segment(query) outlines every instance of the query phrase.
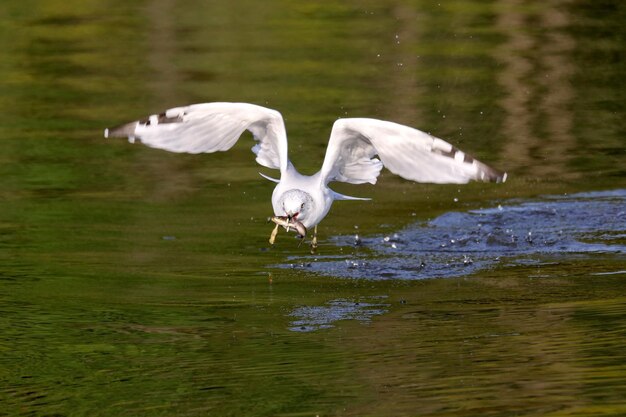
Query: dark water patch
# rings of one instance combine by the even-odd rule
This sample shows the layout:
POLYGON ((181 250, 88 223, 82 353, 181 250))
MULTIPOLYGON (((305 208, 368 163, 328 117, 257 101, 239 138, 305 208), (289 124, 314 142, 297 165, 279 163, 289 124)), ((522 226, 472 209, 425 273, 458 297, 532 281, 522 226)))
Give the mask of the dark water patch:
POLYGON ((43 18, 37 19, 32 20, 31 25, 34 26, 45 26, 68 27, 74 27, 78 25, 86 24, 96 22, 102 20, 100 17, 95 16, 73 15, 63 15, 51 16, 43 18))
POLYGON ((463 276, 496 266, 541 265, 580 256, 622 256, 626 251, 626 189, 584 193, 559 196, 546 196, 536 201, 524 201, 514 200, 502 203, 495 207, 465 212, 448 212, 426 223, 416 223, 397 233, 364 237, 341 236, 333 239, 336 244, 344 247, 357 245, 349 256, 317 257, 317 261, 295 258, 289 266, 293 268, 304 267, 308 270, 323 274, 350 278, 383 279, 415 279, 463 276), (367 248, 368 254, 363 253, 361 247, 367 248))
POLYGON ((369 322, 373 316, 384 314, 389 306, 389 304, 385 303, 386 296, 381 296, 377 297, 368 297, 362 300, 337 299, 329 301, 324 306, 303 306, 297 308, 289 315, 295 319, 290 323, 290 330, 300 332, 307 332, 334 327, 333 323, 343 320, 356 320, 360 322, 369 322))

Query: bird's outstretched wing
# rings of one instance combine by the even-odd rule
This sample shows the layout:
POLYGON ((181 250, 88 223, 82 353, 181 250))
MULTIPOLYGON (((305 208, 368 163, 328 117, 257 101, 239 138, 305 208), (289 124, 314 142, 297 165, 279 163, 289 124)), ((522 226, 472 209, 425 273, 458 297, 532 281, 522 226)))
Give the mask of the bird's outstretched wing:
POLYGON ((392 172, 404 178, 418 182, 437 183, 466 183, 472 180, 502 182, 506 181, 506 173, 495 170, 470 156, 444 141, 419 130, 395 123, 373 119, 361 118, 349 118, 338 120, 334 123, 321 173, 322 178, 325 183, 336 181, 358 184, 369 182, 375 184, 383 165, 392 172), (375 158, 376 154, 380 159, 375 158))
POLYGON ((287 138, 283 118, 278 111, 247 103, 205 103, 173 108, 161 113, 111 129, 105 129, 104 137, 128 137, 131 142, 137 139, 149 146, 177 153, 208 153, 228 150, 233 146, 245 130, 249 130, 258 142, 252 149, 257 156, 256 161, 267 168, 280 169, 282 173, 286 171, 288 163, 287 154, 287 138))

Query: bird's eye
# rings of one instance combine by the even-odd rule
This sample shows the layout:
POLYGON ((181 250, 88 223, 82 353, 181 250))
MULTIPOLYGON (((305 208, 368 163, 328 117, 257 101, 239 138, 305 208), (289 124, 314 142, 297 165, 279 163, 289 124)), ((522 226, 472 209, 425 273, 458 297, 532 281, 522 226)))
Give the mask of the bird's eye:
POLYGON ((301 204, 301 210, 304 206, 304 203, 301 204))

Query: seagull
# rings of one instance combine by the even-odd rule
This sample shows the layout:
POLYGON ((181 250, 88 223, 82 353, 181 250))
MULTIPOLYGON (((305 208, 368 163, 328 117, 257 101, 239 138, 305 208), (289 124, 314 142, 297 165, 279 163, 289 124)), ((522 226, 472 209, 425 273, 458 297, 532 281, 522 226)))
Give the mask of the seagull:
POLYGON ((283 117, 278 111, 250 103, 213 102, 178 107, 103 131, 105 137, 125 137, 133 144, 136 139, 148 146, 172 152, 193 154, 225 151, 233 147, 245 130, 250 131, 257 143, 252 147, 257 163, 265 167, 280 170, 280 180, 260 173, 262 177, 276 183, 271 199, 274 215, 270 220, 276 223, 268 241, 273 245, 280 226, 298 233, 302 243, 309 229, 314 228, 310 250, 314 253, 317 247, 317 226, 328 213, 335 200, 370 200, 341 194, 329 188, 329 183, 336 181, 354 184, 375 183, 383 167, 405 179, 421 183, 462 184, 474 180, 489 182, 505 182, 508 174, 490 167, 446 142, 420 130, 392 122, 368 118, 339 118, 333 125, 325 157, 320 170, 313 175, 301 175, 288 158, 288 143, 283 117))

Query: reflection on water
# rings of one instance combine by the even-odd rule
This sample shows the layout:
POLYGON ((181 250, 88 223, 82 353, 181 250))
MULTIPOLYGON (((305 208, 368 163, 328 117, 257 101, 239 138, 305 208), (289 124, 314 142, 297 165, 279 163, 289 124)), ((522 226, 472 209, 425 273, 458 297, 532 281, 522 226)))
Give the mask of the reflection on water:
POLYGON ((571 60, 576 44, 567 31, 571 17, 565 6, 569 1, 554 1, 551 7, 522 10, 523 2, 516 0, 501 0, 496 26, 506 35, 506 41, 499 46, 495 53, 496 58, 504 64, 502 70, 497 76, 507 95, 501 100, 505 115, 502 127, 507 139, 504 149, 508 166, 521 168, 535 165, 530 161, 540 159, 549 160, 549 163, 535 166, 536 174, 548 175, 564 171, 564 166, 571 160, 576 144, 573 132, 573 118, 571 108, 575 95, 571 83, 574 70, 571 60), (541 25, 542 31, 532 31, 532 25, 541 25))
POLYGON ((626 356, 611 340, 617 334, 624 335, 626 314, 623 296, 601 304, 569 301, 572 293, 584 288, 552 280, 544 285, 510 285, 497 292, 485 282, 473 281, 441 287, 440 291, 449 291, 448 302, 415 297, 407 308, 401 311, 394 322, 376 321, 369 327, 376 334, 376 338, 356 338, 345 341, 355 346, 355 355, 371 365, 360 370, 378 396, 389 398, 383 404, 373 400, 355 411, 351 415, 413 415, 417 409, 420 415, 445 415, 464 416, 487 415, 499 416, 516 415, 532 416, 537 415, 622 415, 624 411, 623 394, 623 361, 626 356), (542 304, 533 291, 548 291, 550 285, 554 296, 561 297, 561 302, 542 304), (380 361, 371 360, 375 352, 386 356, 380 361), (526 299, 526 306, 519 305, 520 296, 526 299), (611 369, 615 374, 606 374, 611 369))
MULTIPOLYGON (((350 257, 319 258, 317 262, 296 263, 289 266, 303 266, 309 270, 324 274, 354 278, 385 279, 416 279, 438 277, 452 277, 466 275, 499 265, 533 264, 537 265, 578 255, 595 256, 606 254, 626 254, 626 190, 620 189, 611 191, 582 193, 571 195, 545 197, 539 201, 526 201, 503 202, 496 208, 447 213, 423 225, 417 224, 388 236, 360 237, 359 245, 350 257), (363 255, 358 249, 363 246, 370 250, 363 255)), ((335 238, 337 244, 354 245, 354 238, 335 238)))

